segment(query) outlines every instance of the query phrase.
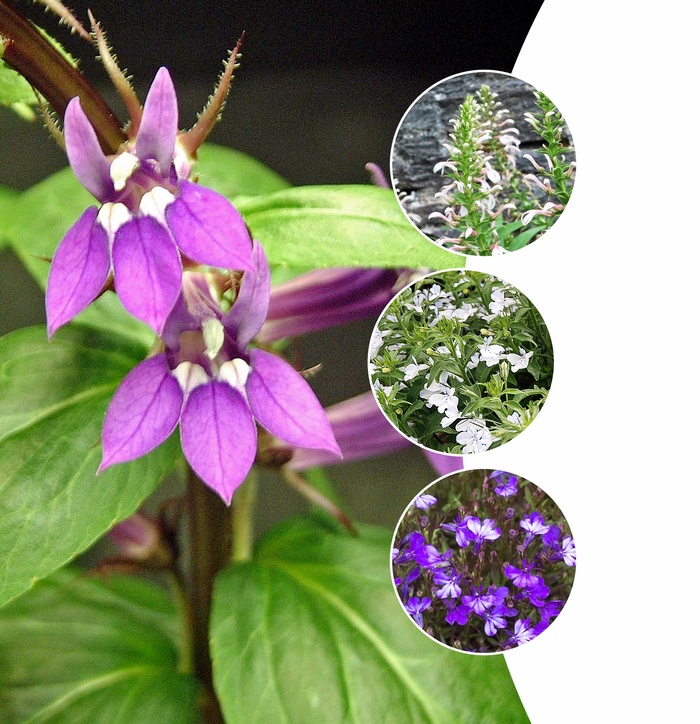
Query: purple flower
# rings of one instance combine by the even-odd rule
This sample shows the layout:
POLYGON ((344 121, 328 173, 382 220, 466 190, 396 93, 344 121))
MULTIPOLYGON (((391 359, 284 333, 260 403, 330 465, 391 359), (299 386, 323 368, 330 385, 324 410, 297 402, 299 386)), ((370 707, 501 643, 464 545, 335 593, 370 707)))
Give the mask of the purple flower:
POLYGON ((448 624, 456 624, 463 626, 467 623, 471 610, 469 606, 462 604, 460 604, 446 615, 445 620, 448 624))
POLYGON ((529 616, 528 618, 516 620, 512 634, 506 642, 506 645, 520 645, 529 641, 534 638, 536 634, 534 629, 531 626, 529 616))
POLYGON ((296 446, 325 449, 339 455, 340 451, 322 407, 303 377, 282 359, 261 349, 246 349, 264 321, 269 297, 269 268, 261 247, 256 242, 253 252, 255 271, 244 274, 238 296, 230 311, 223 313, 210 291, 205 276, 192 272, 185 273, 182 282, 182 292, 163 330, 164 351, 143 361, 128 374, 117 390, 109 406, 103 428, 103 458, 99 470, 142 456, 162 443, 179 424, 183 452, 194 471, 229 504, 235 490, 249 472, 257 453, 257 421, 269 432, 296 446))
POLYGON ((433 580, 436 585, 441 587, 437 592, 437 596, 442 599, 449 598, 457 598, 461 593, 461 589, 459 585, 461 575, 452 570, 446 571, 437 570, 434 575, 433 580))
POLYGON ((517 493, 517 477, 503 471, 493 471, 489 476, 490 479, 498 479, 499 481, 494 487, 494 492, 498 495, 504 497, 508 497, 517 493))
POLYGON ((562 541, 561 554, 565 564, 569 566, 576 566, 576 548, 572 537, 566 535, 562 541))
POLYGON ((494 636, 497 630, 506 627, 507 623, 505 617, 507 615, 512 615, 509 612, 515 609, 509 609, 502 605, 497 605, 485 611, 479 616, 484 620, 485 624, 484 628, 485 632, 488 636, 494 636))
MULTIPOLYGON (((343 461, 347 461, 385 454, 411 446, 410 441, 398 432, 383 414, 371 392, 366 392, 326 408, 326 414, 342 453, 343 461)), ((339 462, 339 458, 334 454, 320 449, 294 449, 292 457, 288 464, 291 469, 304 470, 313 467, 330 465, 339 462)), ((440 475, 463 468, 462 459, 457 457, 424 450, 427 459, 440 475)))
POLYGON ((398 269, 349 268, 339 267, 311 271, 275 286, 272 291, 268 316, 258 336, 259 341, 267 342, 290 336, 295 336, 379 314, 393 297, 409 280, 409 272, 398 269))
POLYGON ((523 545, 525 549, 533 539, 535 535, 544 535, 549 531, 550 526, 546 524, 542 516, 534 510, 520 521, 520 527, 526 531, 526 537, 523 545))
POLYGON ((67 232, 57 249, 50 268, 46 297, 46 306, 49 336, 79 313, 112 284, 126 309, 160 335, 178 299, 182 282, 183 265, 201 264, 228 269, 254 271, 251 238, 243 219, 226 198, 189 180, 193 160, 178 139, 178 118, 177 97, 168 71, 162 67, 156 75, 146 99, 140 119, 132 119, 130 131, 133 137, 115 157, 104 156, 94 130, 76 97, 68 103, 64 117, 66 149, 70 164, 77 178, 102 205, 89 207, 67 232))
POLYGON ((493 606, 497 600, 493 593, 483 593, 483 586, 475 587, 477 586, 472 585, 472 595, 466 595, 462 597, 463 604, 471 611, 479 615, 483 614, 485 610, 493 606))
POLYGON ((431 495, 427 494, 421 494, 416 497, 414 501, 415 508, 416 507, 424 510, 433 505, 437 503, 437 498, 431 495))
POLYGON ((542 579, 537 575, 530 573, 530 572, 535 563, 527 564, 527 561, 523 561, 523 565, 521 569, 508 564, 504 566, 504 572, 507 578, 513 581, 514 585, 519 588, 528 588, 537 585, 542 579))
POLYGON ((423 611, 424 611, 431 606, 431 599, 427 597, 420 598, 416 597, 411 597, 404 605, 405 609, 422 629, 423 625, 423 611))
POLYGON ((478 552, 484 541, 489 540, 494 540, 501 536, 501 530, 497 527, 492 519, 486 519, 482 522, 478 517, 472 516, 468 516, 461 521, 458 516, 455 526, 456 541, 460 547, 466 547, 470 541, 474 541, 474 552, 478 552))

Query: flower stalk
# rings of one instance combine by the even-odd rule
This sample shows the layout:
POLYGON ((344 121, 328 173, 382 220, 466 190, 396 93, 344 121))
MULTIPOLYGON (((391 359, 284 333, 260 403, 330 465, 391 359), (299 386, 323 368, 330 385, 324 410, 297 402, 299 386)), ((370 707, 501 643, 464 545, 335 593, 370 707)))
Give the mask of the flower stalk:
POLYGON ((201 482, 195 473, 188 466, 187 481, 187 503, 189 523, 190 547, 188 601, 192 647, 192 668, 206 695, 202 708, 205 719, 209 724, 217 724, 224 721, 213 686, 211 656, 209 646, 209 628, 214 580, 217 573, 229 564, 231 556, 232 528, 230 511, 217 494, 201 482))
POLYGON ((125 138, 120 122, 101 96, 77 68, 72 65, 31 23, 20 15, 4 0, 0 0, 0 54, 5 63, 25 78, 47 102, 62 121, 69 102, 72 98, 79 97, 83 110, 95 129, 101 148, 105 154, 115 154, 125 138))

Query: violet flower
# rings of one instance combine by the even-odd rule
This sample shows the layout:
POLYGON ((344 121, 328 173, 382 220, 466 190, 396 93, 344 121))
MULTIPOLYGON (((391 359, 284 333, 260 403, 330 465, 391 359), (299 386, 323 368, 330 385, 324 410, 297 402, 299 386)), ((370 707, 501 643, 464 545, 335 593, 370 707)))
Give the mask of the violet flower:
POLYGON ((90 206, 66 233, 53 258, 48 279, 46 303, 49 336, 83 310, 112 283, 125 308, 160 335, 180 293, 184 262, 253 272, 252 241, 243 219, 226 198, 189 180, 193 161, 178 139, 178 111, 176 94, 168 70, 160 68, 146 98, 141 119, 132 119, 132 127, 137 126, 137 132, 115 156, 105 156, 94 130, 76 97, 68 103, 64 119, 66 150, 70 164, 77 178, 102 206, 90 206))
POLYGON ((411 597, 404 605, 405 609, 418 625, 422 628, 423 626, 423 611, 430 607, 432 602, 430 598, 426 597, 421 598, 415 597, 411 597))
POLYGON ((520 523, 520 527, 526 531, 526 537, 522 548, 527 548, 530 543, 534 538, 535 535, 545 535, 551 527, 545 523, 544 519, 540 513, 533 511, 521 519, 520 523))
POLYGON ((287 337, 296 336, 361 319, 378 315, 400 289, 410 281, 410 272, 398 269, 348 268, 317 269, 303 274, 272 288, 268 316, 258 335, 258 341, 268 342, 287 337))
POLYGON ((321 448, 339 456, 340 451, 323 408, 304 378, 282 359, 261 349, 246 349, 265 319, 269 297, 270 273, 262 248, 256 242, 252 255, 255 271, 244 273, 238 296, 230 310, 225 314, 211 295, 206 277, 192 271, 184 275, 181 294, 163 330, 164 351, 143 361, 128 374, 117 390, 109 406, 103 428, 103 457, 99 470, 140 457, 161 444, 179 424, 183 452, 193 471, 229 505, 235 490, 249 472, 257 453, 256 421, 272 434, 297 447, 321 448))

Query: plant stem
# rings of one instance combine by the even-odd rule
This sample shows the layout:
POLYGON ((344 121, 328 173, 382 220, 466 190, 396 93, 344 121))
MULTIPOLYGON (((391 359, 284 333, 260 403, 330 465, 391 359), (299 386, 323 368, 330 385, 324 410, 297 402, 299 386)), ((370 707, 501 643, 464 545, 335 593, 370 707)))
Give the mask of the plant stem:
POLYGON ((59 117, 63 119, 65 109, 69 101, 76 96, 80 97, 81 106, 95 129, 102 149, 107 154, 115 153, 125 138, 119 121, 100 95, 79 70, 69 63, 34 26, 4 0, 0 0, 0 55, 7 64, 21 75, 43 96, 59 117))
POLYGON ((224 721, 213 686, 211 658, 209 646, 209 629, 214 579, 218 572, 229 564, 231 545, 231 518, 229 510, 219 497, 188 468, 187 485, 187 494, 190 537, 189 580, 189 599, 191 619, 193 666, 194 673, 204 688, 208 700, 203 706, 204 720, 211 724, 218 724, 224 721))
POLYGON ((231 560, 236 563, 242 563, 250 560, 252 556, 253 540, 253 511, 257 493, 257 478, 255 468, 252 468, 245 481, 237 490, 232 505, 233 533, 232 555, 231 560))

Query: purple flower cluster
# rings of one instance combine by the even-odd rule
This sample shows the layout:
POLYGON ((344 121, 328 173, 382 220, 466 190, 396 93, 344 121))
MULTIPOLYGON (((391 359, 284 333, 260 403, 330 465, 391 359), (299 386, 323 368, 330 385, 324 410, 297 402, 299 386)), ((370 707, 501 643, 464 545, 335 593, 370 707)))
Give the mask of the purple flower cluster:
POLYGON ((404 608, 417 624, 433 637, 456 648, 474 652, 496 652, 523 644, 542 633, 562 610, 571 589, 576 558, 573 537, 564 533, 566 522, 557 507, 540 489, 523 479, 502 471, 465 471, 444 478, 416 499, 399 526, 392 562, 396 587, 404 608), (419 507, 416 501, 433 497, 430 509, 419 507), (535 503, 539 510, 529 509, 535 503))
MULTIPOLYGON (((150 326, 158 338, 149 356, 126 376, 110 402, 103 428, 103 457, 99 470, 138 458, 164 442, 179 424, 183 454, 199 477, 229 505, 235 490, 245 478, 258 455, 258 424, 291 447, 314 449, 338 457, 342 454, 325 411, 302 376, 278 356, 250 345, 266 320, 270 306, 270 268, 261 246, 253 241, 243 218, 225 197, 190 180, 197 145, 178 129, 178 101, 167 69, 159 69, 142 108, 131 105, 127 137, 116 154, 105 156, 96 133, 76 96, 68 103, 64 120, 67 157, 76 176, 100 204, 87 209, 64 236, 52 260, 46 294, 47 325, 50 337, 108 289, 114 289, 128 313, 150 326)), ((377 278, 358 280, 373 286, 376 306, 396 280, 396 273, 388 272, 377 278)), ((221 81, 228 84, 235 60, 234 51, 221 81)), ((209 131, 200 129, 196 135, 202 141, 209 131)), ((278 294, 278 307, 286 295, 278 294)), ((278 320, 286 314, 277 309, 278 320)))

